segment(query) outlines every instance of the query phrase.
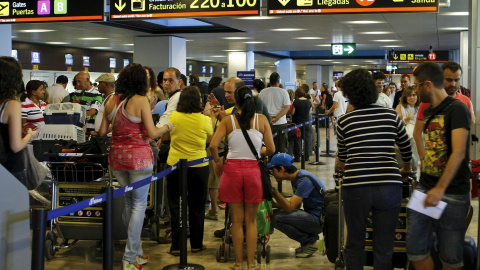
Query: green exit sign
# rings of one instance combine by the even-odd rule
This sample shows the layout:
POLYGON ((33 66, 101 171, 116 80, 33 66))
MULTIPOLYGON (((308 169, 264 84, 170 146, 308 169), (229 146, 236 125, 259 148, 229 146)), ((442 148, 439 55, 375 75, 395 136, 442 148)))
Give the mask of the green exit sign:
POLYGON ((356 44, 354 43, 338 43, 336 44, 331 44, 331 51, 333 56, 346 56, 355 55, 356 53, 356 44))

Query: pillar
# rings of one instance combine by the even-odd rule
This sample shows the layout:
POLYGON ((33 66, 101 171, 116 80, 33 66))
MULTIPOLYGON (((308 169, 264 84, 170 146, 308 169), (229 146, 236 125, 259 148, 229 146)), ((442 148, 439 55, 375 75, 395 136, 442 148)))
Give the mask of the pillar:
POLYGON ((162 36, 158 37, 135 37, 134 48, 133 62, 152 67, 152 68, 156 74, 170 67, 174 67, 180 70, 181 73, 186 75, 186 39, 172 36, 162 36))
MULTIPOLYGON (((470 14, 469 19, 469 59, 469 79, 470 83, 468 85, 471 90, 471 98, 473 105, 476 117, 476 122, 475 127, 471 129, 472 133, 480 135, 480 130, 479 115, 480 111, 477 105, 480 101, 480 95, 476 94, 477 89, 480 89, 480 80, 477 79, 478 73, 478 67, 480 64, 480 46, 478 38, 480 35, 480 29, 478 26, 480 22, 479 16, 480 8, 478 0, 469 1, 469 10, 470 14)), ((479 143, 475 143, 474 148, 471 154, 472 160, 479 159, 480 157, 479 153, 480 149, 479 143)))
POLYGON ((306 68, 306 83, 310 88, 311 90, 313 87, 313 82, 317 82, 317 83, 318 90, 321 84, 321 78, 322 66, 318 65, 307 65, 306 68))
POLYGON ((1 39, 0 40, 0 56, 11 56, 12 50, 12 29, 11 24, 6 24, 4 25, 0 25, 0 36, 5 37, 1 39))
POLYGON ((285 86, 286 83, 292 83, 296 84, 296 68, 295 61, 291 59, 281 59, 278 64, 277 67, 277 72, 280 76, 280 82, 285 86))

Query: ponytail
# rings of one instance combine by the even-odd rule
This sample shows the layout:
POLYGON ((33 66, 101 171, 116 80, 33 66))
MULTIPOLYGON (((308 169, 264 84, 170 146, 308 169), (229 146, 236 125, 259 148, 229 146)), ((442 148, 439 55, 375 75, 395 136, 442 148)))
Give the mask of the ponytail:
POLYGON ((243 86, 238 88, 235 92, 235 99, 238 105, 241 107, 242 113, 243 114, 239 115, 238 119, 240 126, 246 129, 250 129, 250 121, 254 115, 256 110, 255 100, 254 100, 251 89, 247 86, 243 86))

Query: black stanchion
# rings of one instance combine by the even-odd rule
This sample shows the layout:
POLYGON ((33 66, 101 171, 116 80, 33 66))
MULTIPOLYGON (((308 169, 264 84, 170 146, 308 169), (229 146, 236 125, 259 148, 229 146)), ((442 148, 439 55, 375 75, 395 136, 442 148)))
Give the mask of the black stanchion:
POLYGON ((335 156, 330 153, 335 153, 335 151, 331 151, 330 148, 330 128, 328 122, 329 124, 329 116, 325 119, 326 137, 326 149, 325 154, 320 155, 323 157, 333 157, 335 156))
POLYGON ((44 270, 45 235, 47 219, 47 209, 33 209, 32 212, 33 234, 32 238, 32 242, 31 267, 32 270, 44 270))
POLYGON ((112 223, 113 217, 113 187, 109 186, 106 190, 106 201, 103 208, 104 215, 103 220, 103 270, 109 270, 113 269, 113 221, 112 223))
POLYGON ((305 169, 305 161, 307 154, 308 156, 307 151, 309 149, 305 149, 305 124, 304 122, 301 128, 301 151, 300 149, 301 157, 301 169, 305 169))
POLYGON ((188 264, 187 261, 187 169, 188 167, 186 159, 180 159, 178 169, 180 173, 180 244, 180 264, 166 265, 163 270, 175 270, 179 269, 198 270, 202 270, 206 269, 202 266, 197 264, 188 264))
POLYGON ((319 125, 319 116, 317 113, 315 120, 316 137, 315 156, 315 160, 316 161, 308 163, 311 165, 326 165, 326 163, 325 162, 321 162, 319 161, 320 143, 320 132, 319 125))
MULTIPOLYGON (((280 180, 282 181, 278 181, 277 186, 277 190, 281 193, 283 192, 282 183, 284 181, 280 180)), ((279 133, 277 132, 273 134, 274 138, 277 136, 283 136, 282 135, 282 133, 279 134, 281 135, 277 134, 279 133)))

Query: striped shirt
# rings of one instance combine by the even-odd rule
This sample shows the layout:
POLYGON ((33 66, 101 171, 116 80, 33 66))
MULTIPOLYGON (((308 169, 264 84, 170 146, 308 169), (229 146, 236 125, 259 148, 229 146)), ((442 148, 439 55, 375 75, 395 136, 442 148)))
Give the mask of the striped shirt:
POLYGON ((403 162, 410 162, 412 156, 410 142, 404 126, 402 122, 395 111, 391 109, 372 104, 355 110, 346 114, 339 118, 337 130, 338 152, 339 161, 345 163, 346 168, 343 185, 344 187, 364 185, 393 184, 401 184, 402 180, 399 171, 395 151, 395 144, 397 144, 400 150, 403 162))
POLYGON ((27 123, 32 123, 36 126, 39 127, 43 125, 44 125, 44 118, 43 113, 47 105, 46 103, 40 100, 40 107, 27 97, 24 102, 21 103, 22 118, 27 119, 27 123))
MULTIPOLYGON (((90 109, 96 109, 97 111, 98 112, 103 100, 103 96, 102 95, 96 88, 92 88, 91 90, 81 91, 83 90, 78 90, 71 94, 72 95, 77 97, 75 98, 80 99, 80 100, 79 104, 86 109, 87 113, 90 109)), ((90 118, 87 123, 87 134, 91 133, 89 132, 95 130, 95 124, 96 114, 90 118)))

